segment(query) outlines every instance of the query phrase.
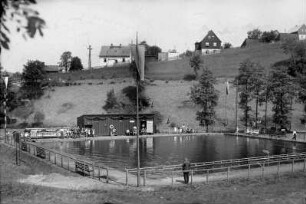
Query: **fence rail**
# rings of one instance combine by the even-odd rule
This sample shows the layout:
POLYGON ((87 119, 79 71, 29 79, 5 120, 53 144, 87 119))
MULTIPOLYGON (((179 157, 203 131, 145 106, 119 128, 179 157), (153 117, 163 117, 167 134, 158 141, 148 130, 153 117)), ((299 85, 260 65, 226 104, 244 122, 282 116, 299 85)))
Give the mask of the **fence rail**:
MULTIPOLYGON (((72 172, 78 173, 84 176, 88 176, 94 179, 97 179, 104 182, 109 183, 109 168, 87 161, 80 159, 68 154, 57 152, 58 151, 48 149, 41 146, 40 145, 25 141, 20 141, 17 145, 21 151, 28 153, 53 164, 60 167, 72 172), (84 167, 82 172, 79 168, 80 165, 84 167), (88 172, 89 173, 85 173, 85 171, 88 172), (86 170, 90 169, 90 171, 86 170)), ((6 143, 14 147, 16 146, 16 143, 12 136, 7 138, 6 143)))
MULTIPOLYGON (((236 173, 240 173, 238 176, 241 176, 249 178, 253 175, 256 176, 264 177, 267 171, 276 174, 278 178, 281 172, 289 171, 293 172, 297 169, 302 169, 305 173, 306 167, 306 153, 297 153, 295 154, 286 154, 256 157, 238 159, 224 160, 210 162, 192 163, 191 166, 191 170, 189 170, 191 183, 193 183, 195 178, 193 177, 197 176, 197 180, 203 181, 207 183, 213 176, 220 179, 229 181, 231 177, 235 177, 236 173), (233 171, 237 171, 234 174, 233 171), (238 172, 239 170, 242 172, 238 172)), ((158 176, 165 178, 166 177, 171 183, 171 185, 174 185, 174 180, 178 177, 182 177, 182 173, 183 173, 181 165, 168 165, 166 166, 160 166, 140 168, 139 170, 143 181, 144 186, 149 183, 150 177, 155 178, 158 176)), ((137 174, 137 168, 131 169, 126 169, 126 185, 131 185, 129 177, 137 174)))

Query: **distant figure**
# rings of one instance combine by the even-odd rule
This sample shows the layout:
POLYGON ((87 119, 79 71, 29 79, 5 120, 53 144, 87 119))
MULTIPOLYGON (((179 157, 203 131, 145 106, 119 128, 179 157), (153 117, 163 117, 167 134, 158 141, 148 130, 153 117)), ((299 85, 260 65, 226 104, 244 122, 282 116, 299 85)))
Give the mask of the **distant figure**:
POLYGON ((293 131, 293 135, 292 140, 296 140, 297 134, 297 132, 295 131, 293 131))
POLYGON ((184 181, 186 185, 187 184, 189 183, 189 171, 191 166, 189 161, 186 157, 185 160, 182 166, 183 173, 184 177, 184 181))

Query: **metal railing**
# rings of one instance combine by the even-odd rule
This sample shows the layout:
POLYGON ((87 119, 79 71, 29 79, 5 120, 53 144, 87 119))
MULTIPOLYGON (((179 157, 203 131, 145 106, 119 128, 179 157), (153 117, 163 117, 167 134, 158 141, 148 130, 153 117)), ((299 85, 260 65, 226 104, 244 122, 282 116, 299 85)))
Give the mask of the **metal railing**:
POLYGON ((57 166, 72 172, 79 173, 84 176, 87 176, 92 178, 109 183, 109 168, 81 159, 77 158, 72 155, 58 152, 54 150, 48 149, 37 144, 34 144, 31 142, 19 140, 21 141, 16 146, 16 142, 12 137, 8 137, 6 143, 14 147, 20 146, 19 147, 20 151, 38 157, 43 160, 51 163, 57 166), (78 164, 82 164, 83 169, 78 169, 78 164), (90 169, 91 170, 86 172, 86 169, 90 169))
MULTIPOLYGON (((297 153, 295 154, 286 154, 257 157, 244 158, 240 159, 223 160, 210 162, 192 163, 189 172, 190 173, 191 185, 194 181, 196 175, 197 179, 208 183, 210 178, 214 176, 219 178, 216 180, 225 180, 229 181, 231 177, 240 176, 249 178, 253 175, 254 176, 259 176, 263 179, 267 170, 272 171, 279 177, 281 172, 285 170, 287 172, 289 171, 294 172, 295 166, 297 166, 297 169, 302 169, 305 173, 306 167, 306 153, 297 153), (237 173, 233 173, 234 170, 237 173), (240 170, 242 172, 237 172, 240 170)), ((170 184, 174 186, 174 181, 177 177, 181 178, 183 173, 182 169, 182 165, 168 165, 166 166, 160 166, 140 168, 140 172, 144 186, 150 182, 154 182, 157 177, 162 178, 168 178, 170 184)), ((137 169, 133 168, 134 169, 126 169, 126 185, 133 185, 129 178, 133 176, 137 173, 137 169)))

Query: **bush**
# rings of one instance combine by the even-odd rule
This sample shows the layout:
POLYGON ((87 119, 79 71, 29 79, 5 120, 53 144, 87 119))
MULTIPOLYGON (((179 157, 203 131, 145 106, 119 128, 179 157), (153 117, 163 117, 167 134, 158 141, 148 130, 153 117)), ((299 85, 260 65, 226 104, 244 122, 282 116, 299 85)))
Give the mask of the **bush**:
POLYGON ((173 128, 176 127, 176 123, 175 122, 171 122, 169 126, 169 127, 173 128))
POLYGON ((183 80, 188 81, 192 81, 196 79, 196 75, 192 74, 186 74, 185 76, 184 74, 183 80))

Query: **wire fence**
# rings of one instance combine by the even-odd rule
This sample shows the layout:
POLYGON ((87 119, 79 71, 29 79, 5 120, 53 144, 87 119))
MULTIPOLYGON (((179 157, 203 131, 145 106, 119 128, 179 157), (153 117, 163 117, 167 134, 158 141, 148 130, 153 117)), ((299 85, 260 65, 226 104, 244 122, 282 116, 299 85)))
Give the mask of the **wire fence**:
POLYGON ((72 155, 67 154, 58 152, 54 150, 47 149, 37 144, 34 144, 25 140, 17 142, 12 136, 8 136, 5 142, 13 147, 15 147, 21 151, 40 158, 57 166, 72 172, 78 173, 85 176, 104 182, 109 183, 109 168, 81 159, 77 158, 72 155))

